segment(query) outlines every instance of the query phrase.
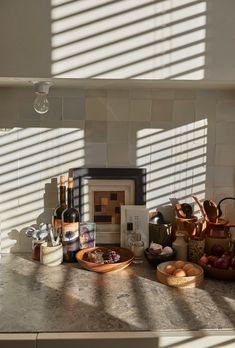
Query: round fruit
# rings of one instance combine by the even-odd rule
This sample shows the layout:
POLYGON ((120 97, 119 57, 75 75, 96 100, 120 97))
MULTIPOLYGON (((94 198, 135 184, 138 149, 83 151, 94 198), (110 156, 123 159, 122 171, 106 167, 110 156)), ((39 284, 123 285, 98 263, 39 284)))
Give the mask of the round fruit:
POLYGON ((205 255, 204 255, 200 258, 200 262, 206 265, 208 264, 208 257, 205 255))
POLYGON ((211 248, 211 254, 215 256, 221 257, 225 251, 224 247, 222 245, 218 244, 214 244, 211 248))
POLYGON ((229 260, 226 258, 221 257, 217 259, 214 264, 214 267, 222 269, 228 269, 229 265, 229 260))
POLYGON ((182 269, 176 269, 173 275, 177 277, 185 277, 186 276, 186 272, 182 269))
POLYGON ((215 262, 217 261, 218 257, 213 255, 209 255, 211 256, 208 256, 208 264, 212 266, 214 266, 215 262))
POLYGON ((166 266, 164 270, 165 273, 172 275, 174 273, 175 269, 176 269, 174 265, 170 264, 166 265, 166 266))
POLYGON ((201 272, 198 268, 194 267, 190 269, 186 272, 187 274, 187 276, 196 276, 200 274, 201 272))
POLYGON ((194 267, 192 264, 188 263, 187 263, 183 266, 183 270, 186 272, 190 269, 194 267))
POLYGON ((178 269, 183 268, 185 264, 185 262, 180 260, 179 260, 175 262, 175 267, 178 269))

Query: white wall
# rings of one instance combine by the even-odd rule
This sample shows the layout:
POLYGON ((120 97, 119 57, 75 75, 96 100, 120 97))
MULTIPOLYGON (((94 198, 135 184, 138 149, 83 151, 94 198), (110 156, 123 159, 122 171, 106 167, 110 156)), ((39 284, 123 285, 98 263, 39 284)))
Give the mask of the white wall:
POLYGON ((109 0, 74 1, 58 0, 1 0, 0 5, 0 46, 1 50, 0 61, 0 77, 31 77, 102 78, 173 79, 182 79, 235 80, 235 51, 234 40, 235 2, 231 0, 164 0, 160 1, 144 0, 127 0, 116 2, 109 0))
MULTIPOLYGON (((148 208, 155 208, 159 205, 170 203, 169 199, 174 198, 192 203, 191 195, 192 191, 201 198, 213 199, 216 203, 225 196, 234 196, 234 181, 235 123, 234 119, 235 103, 235 92, 218 90, 150 89, 123 89, 101 90, 60 89, 51 87, 49 100, 51 105, 49 113, 41 117, 33 111, 32 104, 34 96, 31 88, 0 88, 0 127, 17 127, 8 134, 0 136, 1 172, 0 200, 1 210, 2 251, 30 250, 30 243, 24 236, 24 229, 28 226, 48 219, 57 202, 56 191, 56 179, 63 173, 67 173, 69 168, 78 166, 97 167, 146 167, 148 175, 147 192, 148 208)), ((235 218, 233 201, 227 203, 226 214, 234 222, 235 218)))

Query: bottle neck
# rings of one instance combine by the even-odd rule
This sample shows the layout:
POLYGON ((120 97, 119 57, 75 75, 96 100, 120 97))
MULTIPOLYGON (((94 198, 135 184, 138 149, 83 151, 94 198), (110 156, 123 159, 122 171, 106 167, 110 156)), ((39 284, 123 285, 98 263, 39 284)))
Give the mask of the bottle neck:
POLYGON ((68 188, 68 208, 70 208, 74 207, 73 198, 73 188, 68 188))
POLYGON ((60 205, 65 205, 66 201, 66 187, 64 186, 60 186, 60 205))

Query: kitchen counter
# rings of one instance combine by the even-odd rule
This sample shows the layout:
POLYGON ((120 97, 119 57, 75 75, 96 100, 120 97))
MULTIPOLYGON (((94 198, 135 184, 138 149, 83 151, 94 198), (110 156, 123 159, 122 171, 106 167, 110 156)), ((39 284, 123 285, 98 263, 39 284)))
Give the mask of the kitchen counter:
POLYGON ((168 287, 156 281, 156 271, 146 261, 140 265, 133 264, 124 270, 116 273, 98 274, 83 269, 77 264, 65 264, 51 268, 32 260, 30 254, 10 254, 1 256, 0 265, 0 333, 71 333, 136 332, 157 333, 171 336, 188 332, 205 335, 229 335, 235 338, 235 282, 227 281, 218 281, 206 278, 201 288, 189 289, 178 289, 168 287))

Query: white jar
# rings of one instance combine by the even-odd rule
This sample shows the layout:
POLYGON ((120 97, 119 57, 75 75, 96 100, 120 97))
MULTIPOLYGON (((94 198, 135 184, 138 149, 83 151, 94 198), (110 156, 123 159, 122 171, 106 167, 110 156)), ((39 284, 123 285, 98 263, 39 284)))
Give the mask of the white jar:
POLYGON ((172 247, 176 252, 176 259, 181 260, 187 261, 187 258, 188 246, 184 238, 185 234, 184 233, 179 231, 180 232, 176 232, 176 240, 172 243, 172 247))
POLYGON ((40 254, 40 262, 45 265, 50 266, 56 266, 60 265, 63 261, 63 248, 61 242, 59 245, 50 247, 47 246, 47 242, 46 242, 41 245, 40 254))

